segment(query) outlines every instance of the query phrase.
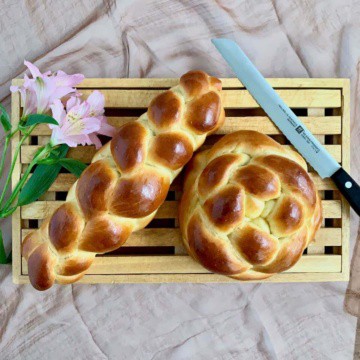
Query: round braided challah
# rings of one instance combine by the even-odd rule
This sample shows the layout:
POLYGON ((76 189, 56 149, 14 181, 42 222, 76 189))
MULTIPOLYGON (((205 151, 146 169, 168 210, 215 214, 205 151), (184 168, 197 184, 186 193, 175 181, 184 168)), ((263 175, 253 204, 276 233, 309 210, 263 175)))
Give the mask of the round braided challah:
POLYGON ((320 226, 322 218, 321 211, 321 202, 314 184, 307 171, 306 163, 299 154, 282 146, 266 135, 253 131, 241 131, 224 136, 211 149, 197 154, 188 166, 180 208, 180 225, 185 245, 190 255, 210 271, 243 280, 262 279, 288 269, 296 263, 320 226))
POLYGON ((225 116, 220 97, 221 81, 201 71, 191 71, 181 77, 180 84, 162 93, 153 99, 147 111, 137 121, 128 123, 122 126, 112 140, 95 154, 91 164, 69 191, 66 201, 49 218, 45 220, 39 229, 29 234, 24 240, 22 247, 22 255, 27 259, 30 281, 37 290, 44 290, 52 286, 55 281, 59 283, 71 283, 81 278, 92 263, 97 253, 105 253, 119 248, 127 239, 131 233, 143 228, 153 219, 158 208, 165 200, 170 184, 204 141, 207 135, 217 130, 223 123, 225 116))

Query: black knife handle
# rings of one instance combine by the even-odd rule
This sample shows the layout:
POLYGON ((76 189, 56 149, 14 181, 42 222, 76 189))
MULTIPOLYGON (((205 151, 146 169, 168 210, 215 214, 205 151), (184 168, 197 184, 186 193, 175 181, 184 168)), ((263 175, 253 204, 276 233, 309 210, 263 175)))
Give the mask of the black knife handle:
POLYGON ((331 178, 337 186, 340 191, 349 203, 352 208, 354 209, 356 213, 360 216, 360 187, 352 177, 342 168, 341 168, 335 172, 331 177, 331 178))

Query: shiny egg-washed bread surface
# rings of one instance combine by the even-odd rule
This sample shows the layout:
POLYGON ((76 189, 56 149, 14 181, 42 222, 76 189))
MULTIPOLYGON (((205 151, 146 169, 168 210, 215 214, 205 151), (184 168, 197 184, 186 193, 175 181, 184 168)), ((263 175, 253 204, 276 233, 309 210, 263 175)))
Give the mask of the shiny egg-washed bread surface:
POLYGON ((180 225, 185 245, 190 255, 210 271, 242 280, 253 280, 265 278, 288 269, 296 263, 320 226, 322 218, 321 203, 317 190, 307 171, 306 163, 298 153, 287 149, 266 135, 253 131, 239 131, 223 137, 209 150, 198 153, 188 165, 184 185, 184 191, 180 206, 180 225))
POLYGON ((160 205, 164 202, 171 183, 192 156, 194 151, 202 145, 207 135, 215 131, 222 125, 225 116, 221 100, 221 81, 201 71, 191 71, 181 77, 180 84, 160 94, 151 101, 147 112, 136 121, 128 123, 121 127, 112 140, 95 154, 91 164, 69 191, 66 201, 42 224, 41 228, 29 234, 23 241, 22 254, 28 262, 28 270, 31 283, 38 290, 48 289, 55 282, 63 284, 74 282, 81 278, 92 263, 97 253, 102 254, 119 248, 127 239, 131 233, 145 227, 153 218, 160 205))

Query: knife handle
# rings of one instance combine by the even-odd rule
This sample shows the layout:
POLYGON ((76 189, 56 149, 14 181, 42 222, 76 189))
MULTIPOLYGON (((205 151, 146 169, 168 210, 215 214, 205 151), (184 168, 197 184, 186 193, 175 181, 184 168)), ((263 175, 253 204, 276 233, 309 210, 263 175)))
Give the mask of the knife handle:
POLYGON ((331 177, 334 182, 342 194, 346 199, 354 210, 360 217, 360 187, 352 177, 342 168, 338 169, 331 177))

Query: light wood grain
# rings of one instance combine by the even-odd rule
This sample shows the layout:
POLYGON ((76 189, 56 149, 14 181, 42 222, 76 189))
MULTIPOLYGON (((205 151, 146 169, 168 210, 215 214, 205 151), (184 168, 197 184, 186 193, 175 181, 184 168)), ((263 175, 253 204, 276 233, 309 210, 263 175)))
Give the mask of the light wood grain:
MULTIPOLYGON (((217 134, 226 134, 240 130, 250 130, 261 131, 269 135, 273 135, 282 134, 276 126, 268 117, 262 116, 254 116, 242 117, 227 117, 224 124, 217 132, 217 134)), ((321 135, 330 134, 341 134, 341 116, 329 116, 319 117, 309 116, 307 117, 299 117, 301 121, 305 124, 312 133, 321 135)), ((106 118, 110 124, 116 127, 119 127, 129 122, 137 119, 137 117, 116 117, 110 116, 106 118)), ((50 135, 52 130, 45 124, 41 124, 34 129, 31 135, 41 136, 50 135)))
MULTIPOLYGON (((83 146, 75 148, 70 148, 66 157, 70 157, 82 161, 86 163, 90 163, 93 157, 96 152, 95 146, 83 146)), ((39 145, 23 145, 21 151, 21 161, 24 165, 30 163, 33 157, 36 152, 40 147, 39 145)), ((325 147, 330 154, 337 160, 335 161, 341 162, 341 145, 325 145, 325 147)), ((210 147, 205 145, 201 148, 206 149, 210 147)), ((291 146, 285 145, 285 147, 295 149, 291 146)))
MULTIPOLYGON (((64 201, 37 201, 37 202, 27 205, 21 207, 22 213, 22 219, 43 219, 47 217, 53 213, 58 207, 64 203, 64 201)), ((155 219, 169 219, 177 217, 178 209, 178 201, 165 201, 159 209, 155 216, 155 219)), ((329 214, 339 216, 340 204, 340 200, 337 204, 328 204, 327 207, 329 214)))
MULTIPOLYGON (((325 252, 325 247, 318 244, 312 244, 308 247, 307 252, 309 254, 324 254, 325 252)), ((308 112, 308 116, 314 116, 316 120, 317 116, 319 119, 325 115, 325 109, 323 108, 310 108, 306 111, 308 112)), ((321 134, 314 134, 315 136, 321 144, 325 144, 325 135, 321 134)), ((325 225, 325 219, 324 218, 321 225, 325 225)))
MULTIPOLYGON (((64 192, 69 190, 70 188, 77 179, 75 175, 71 174, 64 173, 60 173, 55 181, 48 190, 52 192, 60 191, 64 192)), ((314 182, 318 190, 335 190, 336 188, 332 180, 328 178, 322 180, 317 173, 311 172, 310 176, 314 182)), ((181 180, 178 176, 170 186, 170 191, 182 191, 182 185, 181 180)))
MULTIPOLYGON (((18 207, 12 216, 12 265, 13 283, 19 283, 19 277, 22 271, 21 266, 20 247, 21 249, 21 234, 19 230, 20 225, 21 221, 21 211, 18 207)), ((12 93, 11 102, 11 117, 12 125, 15 126, 18 124, 20 117, 20 96, 18 92, 12 93)), ((12 175, 12 190, 14 189, 20 177, 21 171, 21 157, 18 157, 12 175)), ((12 137, 11 142, 11 152, 13 155, 20 140, 20 134, 18 133, 12 137)))
MULTIPOLYGON (((340 90, 332 89, 279 89, 277 92, 283 100, 287 103, 289 107, 296 108, 309 108, 313 107, 336 108, 341 106, 341 94, 340 90)), ((102 92, 105 98, 105 107, 110 108, 121 108, 125 109, 134 108, 147 108, 153 98, 163 92, 163 90, 144 89, 140 90, 128 89, 124 90, 116 89, 112 90, 102 89, 102 92)), ((258 104, 247 90, 228 90, 223 92, 223 104, 226 109, 246 109, 259 108, 258 104)), ((92 90, 82 90, 82 93, 85 98, 91 94, 92 90)))
MULTIPOLYGON (((22 213, 22 219, 43 219, 47 217, 53 213, 58 207, 64 203, 64 201, 37 201, 37 202, 27 205, 21 207, 22 213)), ((155 216, 155 219, 168 219, 177 218, 178 214, 178 201, 165 201, 160 207, 158 211, 155 216)), ((323 216, 326 218, 341 218, 341 200, 322 200, 323 216)))
MULTIPOLYGON (((209 271, 193 260, 190 256, 185 255, 183 256, 110 256, 96 257, 93 264, 88 271, 88 274, 141 274, 178 273, 194 273, 198 274, 205 273, 209 273, 209 271)), ((303 256, 295 266, 285 272, 291 273, 324 272, 341 272, 341 255, 309 255, 303 256)), ((23 274, 27 274, 27 263, 25 259, 22 259, 23 274)))
MULTIPOLYGON (((103 275, 86 275, 79 280, 78 283, 85 284, 97 284, 101 283, 105 284, 128 283, 203 283, 240 283, 236 280, 225 276, 213 274, 120 274, 122 275, 117 274, 103 275)), ((277 274, 267 279, 261 280, 248 281, 248 283, 276 283, 299 282, 322 282, 345 281, 349 281, 349 274, 338 272, 334 273, 328 272, 314 272, 312 273, 285 273, 277 274)), ((29 284, 29 277, 26 275, 21 275, 18 279, 18 284, 29 284)))
MULTIPOLYGON (((108 88, 158 88, 165 89, 177 85, 180 79, 176 78, 105 78, 101 79, 95 78, 86 78, 77 87, 78 89, 87 88, 97 89, 108 88)), ((277 88, 323 88, 340 89, 344 87, 348 81, 348 79, 340 78, 266 78, 272 87, 277 88)), ((223 89, 232 88, 244 88, 243 84, 236 78, 221 78, 223 89)), ((14 79, 12 84, 20 87, 23 83, 23 79, 14 79)))
MULTIPOLYGON (((330 89, 295 89, 291 90, 285 89, 276 90, 283 100, 287 103, 289 107, 298 108, 320 107, 329 108, 341 107, 341 94, 340 90, 330 89)), ((154 97, 160 94, 164 90, 151 90, 147 89, 141 90, 113 90, 101 89, 105 99, 105 106, 109 108, 146 108, 154 97)), ((233 109, 258 108, 258 104, 247 90, 228 90, 223 92, 223 103, 224 107, 233 109)), ((85 97, 91 94, 91 90, 83 90, 82 92, 85 97)))
MULTIPOLYGON (((145 228, 132 234, 123 246, 124 247, 166 247, 170 246, 175 247, 183 247, 182 236, 179 228, 145 228)), ((341 228, 320 228, 316 235, 315 241, 308 246, 341 246, 341 228)), ((32 231, 32 229, 22 229, 22 239, 32 231)))
MULTIPOLYGON (((343 168, 350 173, 350 139, 351 141, 350 132, 350 101, 349 103, 350 95, 350 80, 345 80, 342 90, 342 135, 341 140, 342 146, 343 168)), ((350 274, 349 244, 350 230, 350 207, 346 200, 342 196, 342 258, 342 272, 346 274, 350 274)))

